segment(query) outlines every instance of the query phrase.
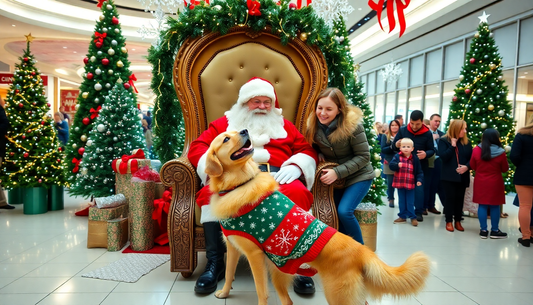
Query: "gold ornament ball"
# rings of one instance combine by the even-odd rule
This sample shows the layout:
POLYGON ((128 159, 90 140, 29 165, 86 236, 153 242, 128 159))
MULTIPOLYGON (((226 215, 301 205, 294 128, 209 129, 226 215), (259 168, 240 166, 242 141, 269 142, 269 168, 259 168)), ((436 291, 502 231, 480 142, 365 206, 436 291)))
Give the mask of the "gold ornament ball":
POLYGON ((374 156, 375 160, 381 160, 381 156, 377 153, 375 153, 374 156))
POLYGON ((492 70, 496 68, 496 65, 492 63, 490 64, 489 65, 490 69, 492 70))
POLYGON ((104 15, 100 15, 99 18, 100 21, 102 21, 106 18, 105 17, 104 15))
POLYGON ((82 96, 85 100, 88 96, 90 94, 87 92, 83 92, 82 95, 82 96))
POLYGON ((490 111, 494 110, 494 105, 490 104, 488 107, 488 108, 490 111))
POLYGON ((306 41, 307 39, 307 33, 302 33, 300 34, 300 38, 302 41, 306 41))
POLYGON ((119 60, 116 65, 118 66, 116 67, 122 68, 124 66, 123 62, 119 60))
POLYGON ((475 38, 479 38, 480 35, 479 32, 476 32, 474 36, 475 38))
POLYGON ((128 51, 126 47, 121 47, 121 52, 123 53, 127 53, 128 51))
POLYGON ((86 142, 87 140, 87 136, 85 135, 83 135, 80 137, 81 141, 86 142))

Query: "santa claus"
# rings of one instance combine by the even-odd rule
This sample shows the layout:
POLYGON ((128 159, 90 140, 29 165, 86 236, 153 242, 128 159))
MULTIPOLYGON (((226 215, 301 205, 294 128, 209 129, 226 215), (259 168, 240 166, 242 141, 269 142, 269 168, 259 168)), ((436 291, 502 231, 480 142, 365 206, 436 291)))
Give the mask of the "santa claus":
MULTIPOLYGON (((204 186, 197 194, 197 203, 201 210, 201 222, 204 228, 206 247, 206 254, 208 261, 204 272, 197 281, 195 291, 199 293, 210 293, 216 290, 217 282, 223 278, 225 268, 224 259, 225 246, 222 241, 220 224, 212 214, 209 199, 211 195, 207 182, 207 176, 205 172, 207 151, 212 141, 221 133, 227 131, 239 131, 246 128, 250 135, 254 149, 253 160, 257 162, 262 171, 271 173, 280 185, 279 191, 283 193, 304 210, 310 210, 313 200, 310 190, 313 184, 317 161, 317 153, 306 141, 304 137, 291 122, 283 118, 275 90, 271 83, 266 80, 256 77, 251 79, 240 88, 238 100, 230 110, 226 112, 225 116, 212 122, 209 127, 199 138, 192 142, 188 155, 190 162, 195 166, 204 186), (305 185, 300 181, 300 177, 304 177, 305 185)), ((315 292, 314 284, 311 278, 303 277, 297 277, 294 288, 296 292, 305 294, 315 292)))

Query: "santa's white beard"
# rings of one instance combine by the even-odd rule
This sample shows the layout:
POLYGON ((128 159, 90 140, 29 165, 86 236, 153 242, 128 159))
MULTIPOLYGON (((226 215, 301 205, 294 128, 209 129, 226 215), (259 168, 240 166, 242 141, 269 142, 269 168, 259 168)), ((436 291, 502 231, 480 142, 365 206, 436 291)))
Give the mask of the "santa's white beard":
POLYGON ((281 114, 281 109, 273 108, 269 111, 257 109, 253 110, 249 110, 248 105, 236 104, 229 110, 225 114, 228 119, 228 130, 234 130, 239 131, 243 129, 247 129, 254 147, 263 146, 268 143, 272 139, 287 138, 287 133, 284 128, 283 116, 281 114))

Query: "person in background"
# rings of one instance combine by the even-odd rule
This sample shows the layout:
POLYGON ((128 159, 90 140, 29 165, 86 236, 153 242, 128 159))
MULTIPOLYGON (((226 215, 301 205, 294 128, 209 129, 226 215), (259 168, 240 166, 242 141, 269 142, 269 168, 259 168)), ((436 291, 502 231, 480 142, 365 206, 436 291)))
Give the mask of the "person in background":
POLYGON ((152 150, 151 149, 153 144, 153 137, 151 129, 148 128, 148 122, 144 119, 140 122, 142 122, 143 132, 144 130, 145 141, 147 146, 147 150, 148 152, 152 150))
MULTIPOLYGON (((6 147, 7 141, 6 136, 8 131, 10 127, 10 124, 4 109, 5 105, 5 101, 0 97, 0 168, 1 168, 6 151, 6 147)), ((0 209, 14 209, 14 206, 8 204, 1 183, 0 184, 0 209)))
POLYGON ((395 190, 393 186, 394 171, 389 168, 389 164, 395 154, 394 150, 391 147, 391 143, 398 132, 400 128, 400 123, 396 120, 394 120, 389 123, 389 127, 388 131, 385 136, 382 137, 381 144, 381 152, 383 156, 383 172, 386 176, 387 182, 387 196, 389 204, 389 207, 394 208, 394 200, 395 202, 394 194, 395 190))
POLYGON ((72 123, 70 116, 65 112, 65 108, 62 104, 59 109, 59 112, 63 115, 64 121, 65 119, 70 126, 72 123))
POLYGON ((413 141, 409 138, 403 138, 400 143, 400 152, 394 156, 390 163, 390 169, 394 171, 394 178, 393 187, 398 190, 399 204, 399 209, 398 218, 393 222, 396 224, 405 223, 407 218, 410 218, 412 226, 418 226, 418 223, 416 215, 414 211, 415 191, 415 186, 421 186, 423 181, 423 173, 420 162, 417 156, 412 153, 414 149, 413 141))
MULTIPOLYGON (((442 169, 442 161, 436 153, 429 161, 433 163, 433 169, 432 176, 430 181, 429 192, 425 195, 424 206, 427 216, 427 212, 430 212, 434 214, 441 214, 441 212, 435 208, 436 195, 438 193, 441 203, 444 204, 445 198, 444 200, 445 193, 442 186, 440 182, 441 173, 442 169)), ((438 129, 441 123, 441 116, 438 114, 433 114, 430 118, 429 128, 432 135, 435 151, 438 151, 438 142, 441 137, 444 136, 444 133, 438 129)))
POLYGON ((424 203, 424 196, 425 192, 429 192, 429 187, 432 169, 429 168, 428 158, 429 158, 435 154, 435 150, 432 136, 427 127, 423 125, 423 113, 419 110, 415 110, 410 115, 410 121, 408 125, 404 127, 401 127, 391 146, 394 151, 399 151, 400 144, 399 140, 407 137, 413 140, 415 153, 420 161, 424 175, 424 181, 421 186, 415 186, 415 212, 418 222, 423 221, 424 203))
POLYGON ((465 192, 470 183, 470 161, 472 154, 472 147, 470 142, 467 137, 466 122, 462 120, 456 119, 451 122, 446 135, 439 139, 438 144, 438 155, 442 162, 441 182, 445 191, 446 195, 444 207, 446 226, 446 230, 450 232, 454 232, 454 227, 451 222, 455 219, 455 228, 459 231, 465 231, 461 224, 465 192))
POLYGON ((532 241, 531 228, 531 213, 533 202, 533 114, 529 119, 525 127, 520 128, 517 133, 513 142, 510 157, 511 161, 516 167, 513 180, 519 200, 519 213, 518 215, 522 237, 518 239, 518 243, 529 248, 532 241))
POLYGON ((143 120, 146 120, 147 124, 147 128, 151 130, 152 128, 152 122, 151 111, 147 111, 146 115, 143 115, 143 120))
POLYGON ((429 119, 425 119, 424 118, 423 123, 426 127, 430 128, 430 120, 429 119))
POLYGON ((383 131, 383 124, 380 122, 375 122, 374 125, 374 130, 378 141, 380 144, 381 138, 383 134, 382 129, 383 131))
POLYGON ((340 165, 334 168, 324 169, 320 180, 328 186, 338 179, 345 179, 344 188, 338 190, 336 196, 341 198, 337 205, 337 210, 340 222, 339 231, 350 236, 359 243, 364 244, 361 229, 357 220, 354 215, 355 210, 369 190, 375 175, 370 160, 370 150, 363 124, 363 113, 359 108, 349 105, 341 91, 336 88, 327 88, 321 93, 313 106, 315 113, 311 114, 306 122, 308 127, 305 133, 306 140, 319 152, 319 161, 335 162, 340 165))
POLYGON ((399 114, 397 114, 394 118, 394 120, 398 121, 400 123, 400 127, 403 127, 404 126, 404 122, 403 115, 399 114))
POLYGON ((473 202, 479 204, 478 209, 478 216, 480 224, 480 236, 483 240, 489 237, 489 233, 487 229, 487 213, 490 208, 491 220, 491 226, 490 238, 493 239, 507 238, 507 233, 502 232, 499 228, 500 205, 505 204, 505 189, 502 174, 509 170, 509 166, 506 155, 500 140, 500 134, 496 129, 488 128, 483 132, 482 141, 479 145, 474 148, 470 162, 470 166, 476 173, 473 186, 473 202))
POLYGON ((56 112, 54 115, 54 119, 55 123, 54 125, 56 129, 58 136, 59 141, 61 142, 61 146, 65 146, 68 140, 69 136, 69 127, 68 122, 64 120, 63 114, 60 112, 56 112))

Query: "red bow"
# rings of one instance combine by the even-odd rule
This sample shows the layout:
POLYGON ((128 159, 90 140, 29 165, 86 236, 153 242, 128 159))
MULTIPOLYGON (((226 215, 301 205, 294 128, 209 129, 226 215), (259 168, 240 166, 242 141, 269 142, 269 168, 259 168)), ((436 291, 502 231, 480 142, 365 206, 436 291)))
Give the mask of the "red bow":
POLYGON ((101 110, 101 106, 98 106, 96 110, 93 108, 90 109, 91 117, 91 119, 93 119, 99 116, 99 111, 101 110))
POLYGON ((95 37, 94 42, 96 43, 98 42, 103 44, 103 39, 107 37, 107 33, 103 33, 95 32, 95 37))
POLYGON ((134 74, 133 74, 129 76, 129 78, 128 82, 133 89, 134 89, 135 93, 138 93, 138 91, 135 86, 133 82, 133 81, 137 81, 137 79, 134 74))
POLYGON ((152 215, 152 219, 156 220, 158 224, 161 234, 154 239, 155 243, 163 245, 168 243, 168 233, 166 229, 167 223, 166 225, 166 220, 168 216, 172 194, 172 189, 164 191, 162 198, 154 200, 154 209, 152 215))
POLYGON ((75 158, 73 158, 72 161, 73 164, 74 162, 75 166, 73 170, 73 173, 77 173, 79 170, 79 165, 81 161, 81 157, 79 160, 75 158))
MULTIPOLYGON (((145 159, 145 155, 143 150, 142 149, 138 149, 134 151, 134 154, 130 155, 123 155, 120 159, 116 159, 112 161, 112 169, 116 172, 123 174, 127 174, 128 164, 129 160, 134 159, 145 159), (117 168, 116 164, 118 160, 120 163, 117 168)), ((135 173, 138 169, 138 163, 136 162, 132 162, 131 167, 131 174, 135 173)))
POLYGON ((261 16, 260 8, 260 4, 258 1, 248 0, 247 0, 248 14, 252 16, 261 16))
MULTIPOLYGON (((394 3, 396 4, 398 19, 400 25, 400 29, 399 38, 405 33, 406 25, 404 13, 404 9, 406 9, 410 3, 410 0, 395 0, 387 1, 387 15, 389 26, 389 34, 394 29, 396 24, 394 16, 394 3)), ((377 13, 378 21, 381 28, 383 31, 383 27, 381 23, 381 14, 383 10, 383 7, 385 0, 379 0, 378 3, 374 3, 373 0, 369 0, 368 3, 371 9, 375 10, 377 13)))
POLYGON ((100 8, 102 7, 103 3, 104 2, 107 0, 98 0, 98 2, 97 7, 100 8))
MULTIPOLYGON (((302 8, 302 0, 297 0, 297 8, 300 9, 302 8)), ((307 0, 306 3, 307 1, 307 6, 309 6, 312 2, 312 0, 307 0)))

